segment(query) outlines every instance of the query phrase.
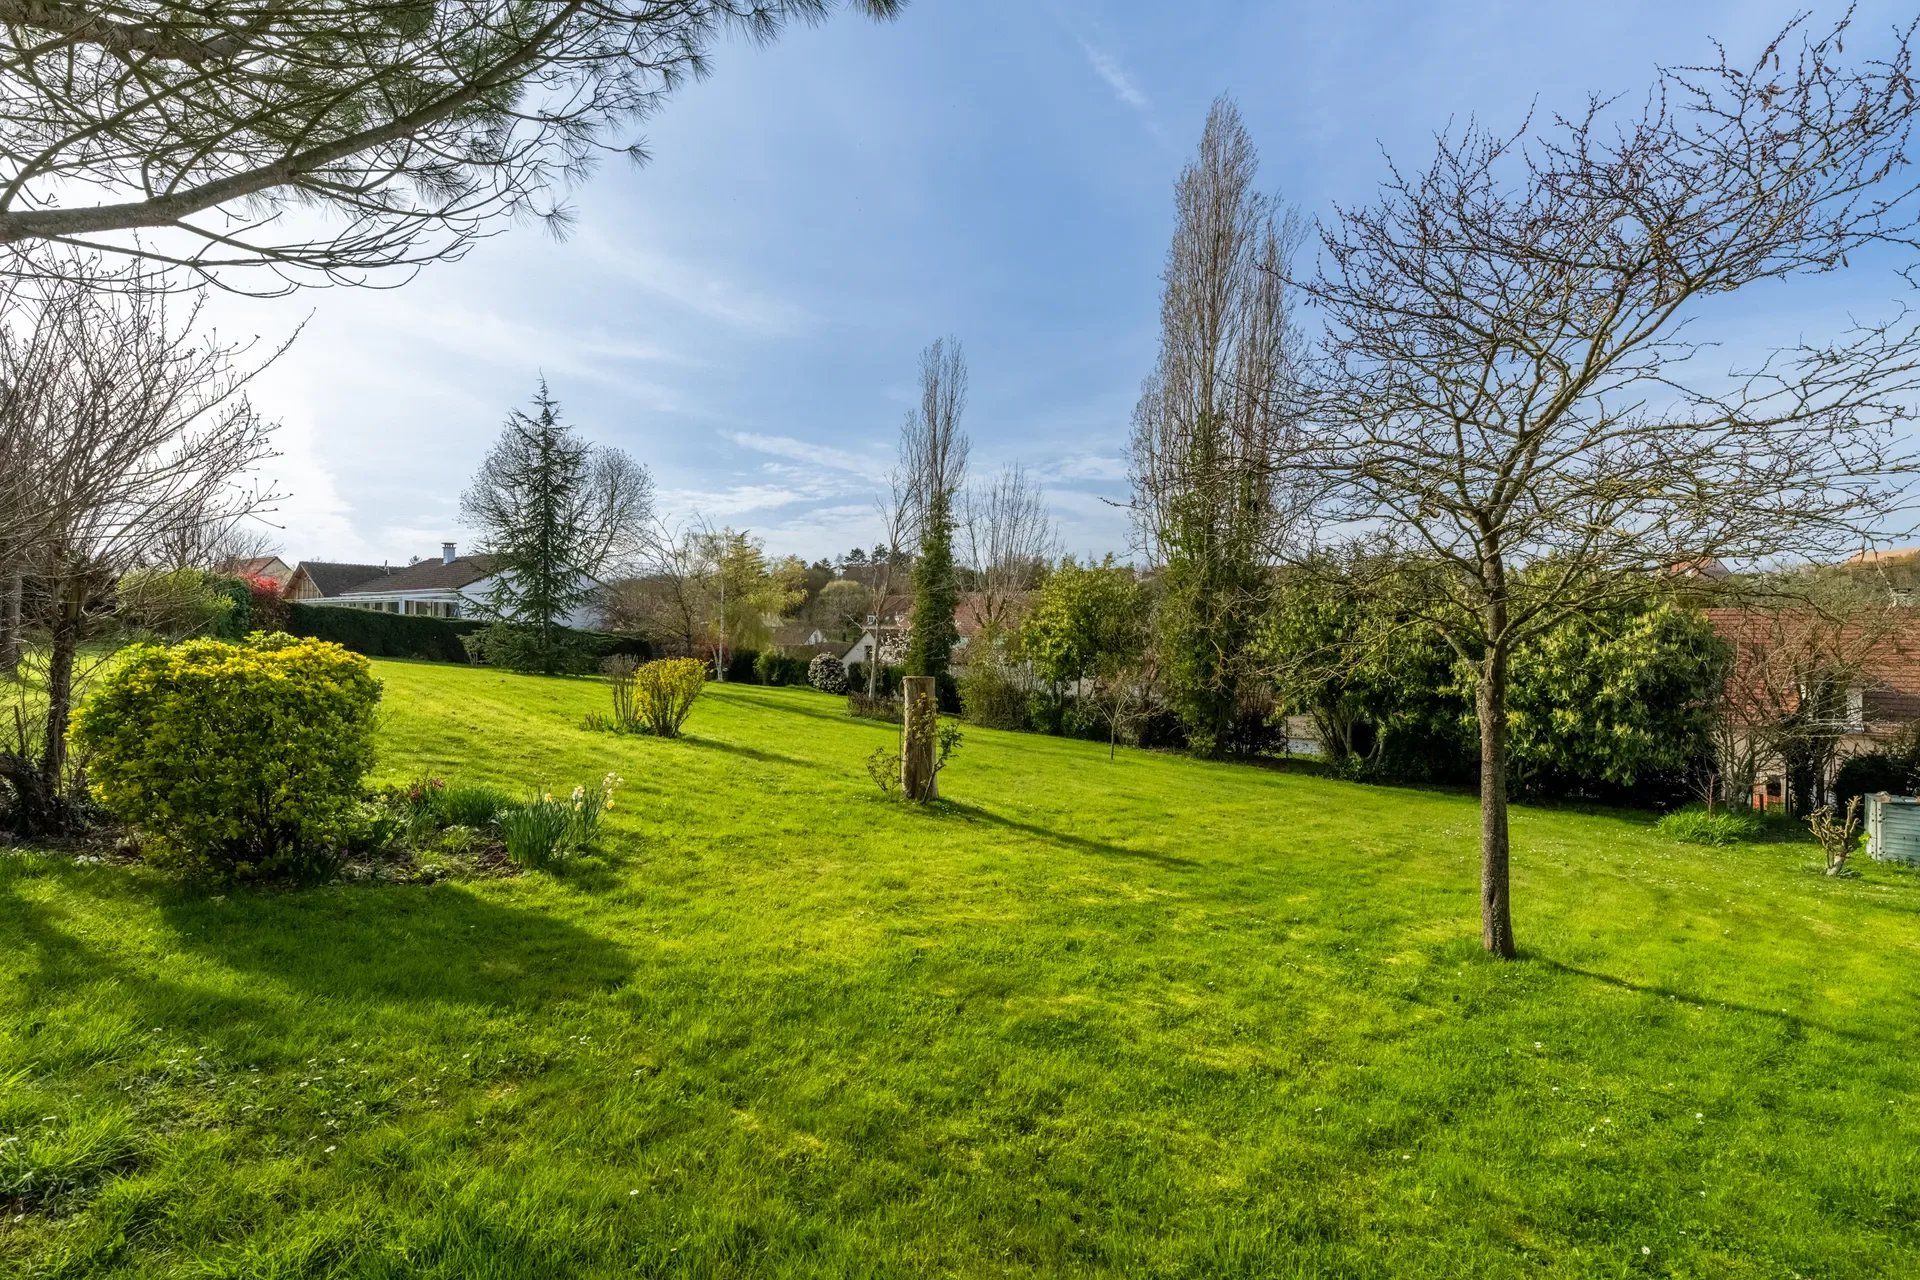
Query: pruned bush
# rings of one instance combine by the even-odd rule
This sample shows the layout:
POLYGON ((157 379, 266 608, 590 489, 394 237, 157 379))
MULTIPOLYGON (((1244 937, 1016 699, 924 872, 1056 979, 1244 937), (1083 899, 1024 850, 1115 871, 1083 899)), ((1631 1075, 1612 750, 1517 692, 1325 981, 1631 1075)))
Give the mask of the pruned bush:
POLYGON ((806 681, 807 666, 805 658, 783 654, 773 650, 759 652, 754 663, 754 675, 757 683, 775 687, 800 684, 806 681))
POLYGON ((1667 814, 1656 823, 1656 831, 1680 842, 1715 847, 1721 847, 1757 839, 1763 834, 1764 824, 1760 815, 1749 809, 1719 809, 1710 813, 1701 807, 1689 807, 1667 814))
POLYGON ((633 676, 633 698, 635 715, 644 731, 660 737, 677 737, 704 687, 706 672, 705 664, 693 658, 673 658, 646 663, 636 669, 633 676))
POLYGON ((846 693, 849 687, 847 669, 839 658, 827 653, 821 653, 812 658, 807 668, 807 682, 815 689, 831 695, 840 695, 846 693))
POLYGON ((982 661, 968 664, 956 677, 962 716, 969 722, 980 726, 1012 730, 1024 730, 1031 726, 1028 712, 1029 682, 1014 669, 996 661, 982 661))
POLYGON ((853 717, 899 724, 903 718, 902 704, 898 698, 884 696, 870 697, 864 692, 856 688, 847 694, 848 713, 853 717))
POLYGON ((286 607, 286 630, 297 635, 329 641, 366 656, 467 663, 471 658, 462 640, 479 629, 474 621, 386 613, 363 609, 289 602, 286 607))
POLYGON ((200 639, 171 648, 135 646, 77 709, 72 733, 76 749, 88 759, 90 786, 103 808, 142 831, 153 854, 189 869, 238 879, 298 870, 333 856, 345 836, 374 753, 374 713, 381 691, 365 658, 332 644, 274 633, 235 644, 200 639))

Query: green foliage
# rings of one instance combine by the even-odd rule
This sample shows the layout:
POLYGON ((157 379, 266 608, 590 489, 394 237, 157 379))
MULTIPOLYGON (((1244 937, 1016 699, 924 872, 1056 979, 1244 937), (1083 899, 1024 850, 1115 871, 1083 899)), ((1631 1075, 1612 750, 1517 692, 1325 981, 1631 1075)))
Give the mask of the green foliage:
POLYGON ((1028 707, 1029 683, 1018 670, 1000 661, 984 655, 963 668, 956 677, 962 716, 971 723, 987 727, 1022 731, 1031 727, 1028 707))
POLYGON ((792 559, 770 566, 761 540, 744 531, 728 529, 695 535, 699 562, 706 566, 704 587, 708 596, 721 608, 720 631, 715 640, 723 640, 730 654, 744 654, 745 668, 738 675, 730 664, 727 680, 745 683, 753 678, 752 667, 760 649, 772 640, 767 618, 781 616, 805 600, 805 567, 792 559))
POLYGON ((1021 628, 1018 647, 1040 680, 1057 687, 1089 678, 1103 659, 1126 659, 1138 654, 1146 642, 1146 597, 1132 570, 1108 557, 1099 564, 1081 565, 1069 557, 1047 575, 1021 628))
POLYGON ((1839 765, 1834 782, 1834 804, 1843 813, 1852 797, 1883 793, 1911 795, 1920 789, 1920 723, 1909 726, 1877 748, 1850 756, 1839 765))
POLYGON ((580 634, 559 626, 548 629, 496 620, 463 638, 466 651, 474 662, 526 674, 583 674, 594 669, 596 661, 593 649, 580 634))
MULTIPOLYGON (((1668 604, 1628 604, 1567 620, 1518 648, 1510 661, 1508 761, 1517 792, 1613 798, 1676 790, 1675 779, 1706 752, 1709 717, 1724 680, 1726 650, 1703 617, 1668 604)), ((1413 613, 1381 599, 1358 603, 1325 567, 1281 579, 1260 648, 1275 670, 1283 712, 1311 716, 1333 762, 1347 774, 1408 781, 1454 781, 1472 778, 1478 754, 1473 701, 1475 670, 1413 613)))
POLYGON ((884 797, 892 798, 901 786, 900 770, 901 761, 899 752, 876 747, 866 758, 865 767, 869 777, 884 797))
POLYGON ((1734 855, 1672 842, 1639 819, 1572 806, 1515 807, 1514 837, 1526 860, 1528 960, 1490 965, 1463 938, 1462 870, 1478 817, 1471 797, 1130 753, 1107 767, 1104 746, 967 728, 967 761, 932 812, 879 801, 858 762, 899 730, 841 717, 806 690, 711 686, 698 708, 711 751, 579 734, 571 723, 606 702, 605 688, 446 665, 381 662, 381 759, 395 781, 461 761, 455 781, 589 781, 613 765, 630 779, 601 828, 603 892, 532 876, 449 889, 212 895, 172 893, 139 868, 79 864, 66 852, 0 853, 0 1158, 67 1179, 54 1205, 8 1203, 0 1274, 27 1276, 514 1276, 918 1274, 1125 1276, 1392 1276, 1392 1280, 1893 1277, 1912 1272, 1911 1186, 1920 1126, 1920 1057, 1902 1051, 1919 1019, 1920 875, 1856 857, 1857 880, 1810 876, 1811 843, 1744 845, 1734 855), (803 1193, 892 1186, 960 1136, 970 1161, 937 1165, 938 1193, 844 1199, 828 1214, 792 1211, 803 1193), (743 1234, 742 1206, 772 1206, 743 1234))
POLYGON ((495 820, 510 857, 518 866, 535 869, 550 868, 575 855, 593 850, 597 845, 602 817, 613 805, 615 792, 623 780, 610 771, 595 788, 576 785, 569 796, 562 798, 546 791, 521 804, 505 806, 495 820))
MULTIPOLYGON (((874 683, 873 694, 883 698, 897 697, 906 672, 903 666, 882 663, 872 673, 874 683)), ((866 694, 869 690, 869 664, 855 663, 848 668, 848 691, 866 694)))
POLYGON ((252 628, 252 586, 246 578, 230 575, 208 575, 206 581, 208 589, 227 603, 228 607, 220 611, 210 624, 208 634, 215 638, 228 641, 237 641, 245 637, 252 628))
POLYGON ((562 640, 560 620, 591 598, 592 537, 582 505, 591 475, 592 449, 560 421, 559 409, 543 378, 534 398, 533 414, 515 408, 463 502, 463 510, 481 527, 496 564, 487 606, 496 620, 524 624, 525 631, 493 634, 488 647, 500 645, 497 656, 490 652, 487 661, 516 670, 552 674, 573 668, 578 652, 562 640))
POLYGON ((953 520, 950 494, 938 490, 928 497, 923 519, 921 548, 912 568, 913 601, 905 664, 907 674, 945 676, 950 671, 952 651, 958 639, 956 616, 958 593, 953 554, 953 520))
MULTIPOLYGON (((1186 726, 1191 751, 1204 756, 1230 755, 1247 682, 1255 678, 1254 654, 1267 608, 1268 583, 1257 535, 1262 522, 1253 509, 1266 498, 1252 477, 1229 467, 1213 482, 1200 483, 1170 499, 1165 527, 1166 561, 1161 576, 1156 638, 1170 706, 1186 726)), ((1220 431, 1219 425, 1202 423, 1195 434, 1220 431)), ((1199 475, 1212 475, 1198 444, 1203 457, 1199 475)))
POLYGON ((1295 570, 1279 579, 1257 651, 1275 673, 1280 713, 1309 716, 1331 761, 1347 775, 1411 781, 1453 781, 1471 774, 1476 741, 1470 723, 1461 717, 1470 711, 1470 694, 1460 683, 1455 653, 1434 630, 1406 612, 1378 600, 1362 604, 1338 582, 1338 566, 1326 563, 1295 570))
POLYGON ((199 635, 234 637, 245 633, 248 610, 236 604, 233 592, 219 579, 195 569, 136 569, 122 576, 115 589, 115 610, 119 621, 137 633, 144 633, 167 641, 199 635), (239 614, 237 631, 234 615, 239 614))
POLYGON ((525 868, 542 869, 550 867, 562 859, 567 852, 565 841, 572 822, 569 806, 547 794, 510 807, 499 815, 497 822, 509 856, 515 864, 525 868))
POLYGON ((465 783, 450 783, 442 788, 437 798, 438 816, 443 826, 461 826, 474 829, 485 829, 512 802, 506 793, 497 788, 481 784, 465 783))
POLYGON ((239 645, 201 639, 170 648, 135 646, 75 711, 74 747, 88 759, 92 792, 108 811, 144 831, 153 852, 193 870, 240 878, 283 872, 328 855, 339 846, 373 755, 374 710, 381 693, 365 659, 338 646, 279 634, 255 636, 239 645))
POLYGON ((1656 830, 1672 839, 1685 843, 1713 847, 1720 847, 1752 841, 1760 837, 1764 829, 1763 819, 1749 808, 1719 809, 1711 813, 1697 805, 1666 814, 1655 823, 1656 830))
POLYGON ((288 602, 286 629, 291 634, 328 641, 365 656, 425 660, 466 664, 470 660, 462 638, 479 630, 480 624, 470 620, 401 615, 354 608, 288 602))
POLYGON ((1834 784, 1835 803, 1842 808, 1853 798, 1883 793, 1902 795, 1912 794, 1916 781, 1916 771, 1912 762, 1899 758, 1885 750, 1872 750, 1852 756, 1843 761, 1836 772, 1834 784))
POLYGON ((808 676, 808 658, 785 654, 772 650, 765 650, 758 654, 754 662, 754 674, 756 682, 773 687, 806 684, 808 676))
MULTIPOLYGON (((901 771, 902 759, 900 751, 877 747, 865 760, 865 768, 869 777, 884 796, 891 798, 901 793, 902 781, 901 771)), ((940 721, 934 731, 932 774, 937 777, 961 745, 964 735, 958 726, 950 721, 940 721)))
POLYGON ((1514 655, 1509 685, 1509 763, 1517 789, 1538 794, 1605 796, 1675 778, 1706 754, 1711 712, 1724 684, 1728 654, 1708 622, 1700 614, 1663 604, 1651 607, 1626 605, 1573 617, 1521 647, 1514 655))

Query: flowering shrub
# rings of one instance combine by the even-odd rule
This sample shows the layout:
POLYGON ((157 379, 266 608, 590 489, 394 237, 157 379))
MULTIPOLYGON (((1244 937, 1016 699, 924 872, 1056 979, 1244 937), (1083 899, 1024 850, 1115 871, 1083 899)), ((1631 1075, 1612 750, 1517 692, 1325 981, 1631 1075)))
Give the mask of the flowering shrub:
POLYGON ((633 697, 636 716, 645 731, 661 737, 676 737, 704 687, 706 672, 705 664, 693 658, 676 658, 649 662, 638 667, 633 675, 633 697))
POLYGON ((257 575, 240 575, 249 592, 249 611, 248 624, 254 631, 275 632, 285 630, 288 620, 288 606, 281 593, 281 585, 270 578, 257 575))
POLYGON ((87 758, 92 792, 105 809, 143 831, 151 853, 194 870, 241 878, 284 872, 333 854, 342 842, 360 797, 361 780, 374 758, 374 713, 381 691, 366 659, 334 644, 277 634, 256 635, 239 644, 199 639, 171 648, 136 645, 76 710, 72 735, 76 751, 87 758))
POLYGON ((830 654, 823 653, 815 656, 809 664, 807 674, 808 683, 817 690, 832 695, 846 694, 848 683, 846 668, 840 659, 830 654))

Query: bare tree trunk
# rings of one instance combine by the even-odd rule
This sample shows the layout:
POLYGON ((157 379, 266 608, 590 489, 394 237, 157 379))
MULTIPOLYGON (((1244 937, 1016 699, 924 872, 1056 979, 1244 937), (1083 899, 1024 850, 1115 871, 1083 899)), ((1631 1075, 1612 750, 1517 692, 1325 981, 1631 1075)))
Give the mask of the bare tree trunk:
POLYGON ((60 581, 50 626, 46 726, 40 769, 46 794, 60 796, 67 760, 67 732, 71 715, 74 667, 83 626, 86 592, 85 580, 77 577, 60 581))
POLYGON ((1481 898, 1484 948, 1501 958, 1514 958, 1516 952, 1509 902, 1509 827, 1507 770, 1508 725, 1506 695, 1508 657, 1501 645, 1494 645, 1483 662, 1477 692, 1477 709, 1481 746, 1481 898))
POLYGON ((24 587, 24 572, 16 569, 9 576, 6 583, 4 599, 0 599, 0 675, 16 675, 23 655, 24 641, 22 626, 24 587))

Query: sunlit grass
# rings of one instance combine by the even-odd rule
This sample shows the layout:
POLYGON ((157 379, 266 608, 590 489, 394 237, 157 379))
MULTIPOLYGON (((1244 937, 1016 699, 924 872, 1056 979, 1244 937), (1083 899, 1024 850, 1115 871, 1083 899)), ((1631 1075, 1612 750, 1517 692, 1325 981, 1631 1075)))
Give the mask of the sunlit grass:
POLYGON ((1911 1273, 1920 1241, 1920 1121, 1914 1110, 1920 881, 1884 868, 1829 881, 1809 845, 1688 846, 1659 837, 1640 815, 1518 811, 1515 893, 1524 960, 1503 966, 1477 954, 1473 804, 1455 794, 1374 788, 1257 769, 970 729, 931 812, 882 803, 861 763, 891 733, 808 691, 710 687, 679 742, 591 733, 579 721, 607 697, 598 683, 383 662, 386 777, 432 772, 522 793, 620 774, 628 781, 607 821, 607 853, 560 878, 201 895, 137 870, 16 854, 0 866, 0 1275, 469 1277, 1106 1274, 1118 1276, 1867 1276, 1911 1273))

